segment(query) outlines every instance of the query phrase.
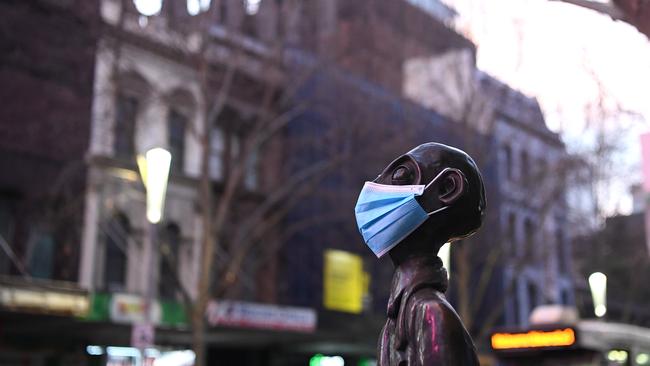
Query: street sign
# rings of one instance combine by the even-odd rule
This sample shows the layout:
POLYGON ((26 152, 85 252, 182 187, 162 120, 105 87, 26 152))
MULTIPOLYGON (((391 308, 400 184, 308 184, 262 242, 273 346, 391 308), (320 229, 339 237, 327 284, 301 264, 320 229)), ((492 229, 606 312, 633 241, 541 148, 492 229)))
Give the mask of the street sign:
POLYGON ((132 347, 142 350, 153 346, 155 338, 155 329, 153 324, 147 323, 135 323, 132 328, 131 339, 131 343, 132 347))
MULTIPOLYGON (((119 294, 117 293, 112 295, 112 298, 109 310, 111 320, 117 323, 144 323, 147 317, 145 299, 139 296, 128 294, 119 294)), ((154 324, 160 324, 162 311, 160 304, 156 301, 151 303, 149 318, 154 324)))

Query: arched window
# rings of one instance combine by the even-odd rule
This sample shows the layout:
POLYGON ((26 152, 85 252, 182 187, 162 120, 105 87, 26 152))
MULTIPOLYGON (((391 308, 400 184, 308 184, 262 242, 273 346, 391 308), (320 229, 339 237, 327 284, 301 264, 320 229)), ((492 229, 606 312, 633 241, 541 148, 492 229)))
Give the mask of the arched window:
POLYGON ((114 141, 113 146, 116 159, 130 160, 134 158, 135 154, 135 129, 139 104, 137 99, 133 96, 123 93, 119 93, 116 99, 116 107, 114 130, 114 141))
POLYGON ((126 286, 127 254, 128 248, 128 244, 131 233, 131 227, 128 218, 122 213, 117 213, 108 220, 103 229, 105 240, 104 280, 103 287, 110 292, 123 291, 126 286))
POLYGON ((169 223, 164 228, 160 236, 159 251, 159 274, 158 289, 159 297, 165 299, 176 299, 178 294, 180 277, 179 268, 179 251, 182 238, 180 229, 178 225, 174 223, 169 223))
POLYGON ((182 174, 184 170, 185 146, 185 133, 188 120, 186 116, 177 109, 172 107, 169 112, 168 119, 168 145, 172 158, 171 165, 171 169, 174 173, 178 173, 182 174))
POLYGON ((186 149, 185 141, 186 133, 192 122, 193 113, 196 109, 195 99, 191 93, 182 89, 176 89, 168 95, 168 102, 169 108, 167 118, 167 139, 169 150, 172 156, 171 169, 174 173, 181 174, 184 172, 185 149, 186 149))
POLYGON ((143 107, 144 101, 148 100, 151 90, 148 81, 138 73, 133 71, 126 71, 118 73, 116 83, 119 88, 115 96, 115 108, 113 131, 113 144, 114 156, 119 159, 131 162, 135 162, 136 147, 135 137, 140 111, 143 107))

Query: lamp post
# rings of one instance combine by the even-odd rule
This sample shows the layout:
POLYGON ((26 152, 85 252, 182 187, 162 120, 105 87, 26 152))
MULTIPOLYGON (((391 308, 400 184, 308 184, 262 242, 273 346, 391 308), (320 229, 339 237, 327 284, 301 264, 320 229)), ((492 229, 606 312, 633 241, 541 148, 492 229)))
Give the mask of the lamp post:
MULTIPOLYGON (((146 192, 146 217, 148 222, 147 229, 147 245, 144 251, 145 256, 144 260, 145 286, 144 308, 145 312, 144 324, 140 325, 140 330, 133 329, 132 342, 143 351, 146 346, 152 344, 154 340, 155 328, 151 317, 154 289, 154 257, 157 239, 157 225, 162 219, 171 161, 171 153, 163 148, 154 148, 147 151, 144 156, 138 156, 137 162, 146 192)), ((142 355, 144 360, 144 351, 142 355)))
POLYGON ((596 316, 600 318, 604 316, 607 312, 606 301, 606 291, 607 279, 606 275, 600 272, 594 272, 589 276, 588 280, 591 292, 594 305, 594 312, 596 316))

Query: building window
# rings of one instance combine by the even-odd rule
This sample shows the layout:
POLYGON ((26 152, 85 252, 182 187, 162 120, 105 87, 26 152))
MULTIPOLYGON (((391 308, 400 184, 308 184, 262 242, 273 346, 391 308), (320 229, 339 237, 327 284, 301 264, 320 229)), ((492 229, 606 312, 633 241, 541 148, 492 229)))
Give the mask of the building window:
MULTIPOLYGON (((521 322, 522 322, 523 317, 522 316, 520 297, 520 295, 519 291, 515 291, 514 296, 512 296, 513 300, 514 313, 514 322, 517 324, 521 322)), ((516 284, 515 282, 515 288, 517 288, 516 284)))
POLYGON ((562 289, 560 293, 561 295, 561 303, 564 305, 571 305, 570 302, 569 290, 565 289, 562 289))
POLYGON ((507 244, 512 252, 516 252, 516 216, 513 212, 508 215, 508 219, 506 231, 506 238, 507 244))
POLYGON ((261 0, 245 0, 243 1, 244 3, 245 11, 247 15, 256 15, 259 11, 261 0))
POLYGON ((542 158, 543 159, 539 159, 537 169, 538 173, 534 180, 537 182, 544 182, 544 181, 546 177, 548 166, 547 161, 542 158))
MULTIPOLYGON (((9 196, 4 196, 0 195, 0 241, 10 249, 12 248, 14 227, 14 220, 13 199, 9 196)), ((11 263, 9 254, 4 251, 6 250, 0 250, 0 274, 9 274, 11 263)))
POLYGON ((258 14, 261 1, 259 0, 243 0, 244 8, 244 17, 242 23, 242 31, 243 33, 252 37, 258 37, 258 23, 257 25, 258 18, 256 15, 258 14))
POLYGON ((537 306, 538 302, 538 292, 535 283, 531 282, 529 282, 527 286, 527 292, 529 308, 529 315, 536 306, 537 306))
POLYGON ((225 135, 222 128, 218 127, 213 127, 210 136, 210 151, 209 168, 210 178, 214 180, 220 180, 223 178, 224 170, 224 164, 223 164, 225 156, 224 157, 225 149, 225 135))
POLYGON ((258 182, 259 156, 257 151, 252 151, 248 158, 246 169, 246 174, 244 178, 244 184, 246 188, 250 190, 254 190, 258 188, 258 182))
POLYGON ((523 184, 529 184, 530 174, 529 157, 527 152, 522 150, 521 155, 521 180, 523 184))
MULTIPOLYGON (((197 15, 206 11, 209 10, 211 0, 187 0, 186 4, 188 13, 192 16, 197 15)), ((226 0, 221 0, 222 4, 226 0)))
POLYGON ((127 255, 128 243, 131 231, 128 219, 124 214, 118 213, 113 216, 106 224, 104 228, 105 242, 104 281, 104 288, 111 292, 123 291, 126 286, 127 255))
POLYGON ((259 157, 258 151, 254 150, 249 153, 246 161, 241 161, 244 147, 243 138, 241 135, 234 134, 232 135, 230 147, 231 147, 230 157, 232 162, 245 164, 245 169, 243 179, 244 187, 250 190, 254 190, 258 188, 258 179, 259 157))
POLYGON ((167 299, 177 299, 180 274, 179 269, 179 250, 181 242, 181 232, 179 226, 173 223, 166 225, 161 236, 159 259, 159 270, 158 293, 160 298, 167 299))
POLYGON ((50 231, 37 226, 36 228, 32 229, 29 235, 27 254, 27 258, 28 272, 32 277, 44 279, 51 279, 53 275, 54 257, 56 243, 52 234, 50 231))
POLYGON ((172 108, 169 113, 168 122, 168 143, 171 155, 172 155, 171 168, 174 173, 182 173, 184 164, 185 140, 185 135, 187 120, 187 118, 176 110, 172 108))
POLYGON ((134 139, 136 120, 137 116, 138 102, 136 98, 119 94, 117 98, 116 109, 116 116, 114 128, 114 153, 116 158, 127 160, 132 160, 135 155, 135 143, 134 139))
POLYGON ((219 18, 219 22, 222 24, 227 24, 228 14, 228 6, 227 2, 230 0, 220 0, 219 3, 219 15, 218 13, 219 18))
POLYGON ((565 255, 566 252, 564 246, 564 237, 563 233, 561 229, 557 229, 555 233, 556 244, 558 261, 558 268, 560 273, 563 274, 568 271, 567 259, 568 259, 565 255))
POLYGON ((508 180, 512 180, 513 176, 512 165, 512 151, 509 145, 505 145, 503 148, 503 157, 504 161, 503 164, 505 172, 506 177, 508 180))
POLYGON ((534 224, 531 219, 526 219, 524 223, 524 234, 525 238, 524 249, 524 258, 527 260, 532 260, 534 256, 535 240, 535 228, 534 224))

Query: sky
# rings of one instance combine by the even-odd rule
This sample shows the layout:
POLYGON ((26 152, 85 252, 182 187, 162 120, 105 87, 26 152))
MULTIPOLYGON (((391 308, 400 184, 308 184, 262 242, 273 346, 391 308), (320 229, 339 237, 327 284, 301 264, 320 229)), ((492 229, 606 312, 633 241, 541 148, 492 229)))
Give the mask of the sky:
POLYGON ((650 130, 650 41, 632 26, 590 10, 553 0, 442 0, 459 12, 455 26, 477 45, 477 61, 478 67, 526 94, 537 98, 545 114, 549 128, 560 133, 570 152, 585 149, 593 136, 585 126, 589 119, 584 107, 597 101, 600 95, 604 96, 606 109, 613 112, 615 104, 636 114, 607 118, 598 118, 607 135, 620 141, 620 152, 614 156, 615 164, 610 168, 613 178, 611 184, 600 193, 607 214, 628 213, 632 210, 632 200, 627 191, 630 185, 641 181, 639 134, 650 130))

